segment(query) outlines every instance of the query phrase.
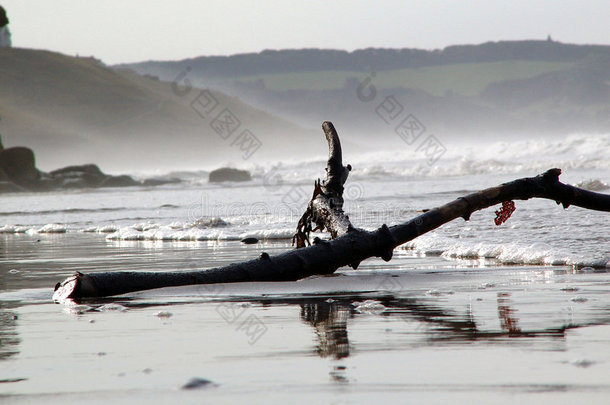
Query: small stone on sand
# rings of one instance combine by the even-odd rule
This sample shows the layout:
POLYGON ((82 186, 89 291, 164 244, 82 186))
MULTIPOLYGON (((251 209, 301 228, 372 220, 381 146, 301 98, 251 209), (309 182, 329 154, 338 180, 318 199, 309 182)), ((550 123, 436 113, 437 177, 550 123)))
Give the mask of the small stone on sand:
POLYGON ((166 311, 159 311, 154 315, 160 318, 169 318, 174 315, 170 312, 166 311))
POLYGON ((183 389, 198 389, 211 387, 216 385, 211 381, 206 379, 194 377, 195 378, 190 379, 186 384, 181 387, 183 389))

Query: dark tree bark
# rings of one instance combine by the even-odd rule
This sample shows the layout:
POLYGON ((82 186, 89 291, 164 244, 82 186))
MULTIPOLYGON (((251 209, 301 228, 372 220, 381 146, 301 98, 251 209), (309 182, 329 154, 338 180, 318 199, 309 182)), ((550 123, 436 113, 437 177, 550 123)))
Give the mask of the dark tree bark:
POLYGON ((299 248, 310 245, 309 235, 312 230, 312 224, 316 225, 313 231, 328 229, 333 239, 345 234, 353 228, 348 217, 343 210, 343 186, 347 179, 351 166, 342 166, 342 152, 339 137, 332 123, 324 122, 322 126, 329 146, 329 157, 326 170, 327 175, 323 183, 317 180, 314 185, 314 192, 305 212, 298 223, 297 230, 292 242, 299 248))
POLYGON ((299 223, 293 240, 298 248, 272 257, 265 253, 255 259, 222 267, 198 271, 172 272, 110 272, 85 274, 79 273, 56 285, 54 299, 58 300, 117 295, 135 291, 174 286, 221 283, 265 281, 293 281, 314 275, 330 274, 343 266, 357 267, 362 260, 372 257, 380 257, 386 261, 391 260, 394 248, 459 217, 468 220, 473 212, 508 201, 519 199, 543 198, 553 200, 567 208, 572 205, 594 210, 610 212, 610 195, 592 192, 564 184, 559 181, 560 169, 551 169, 537 177, 523 178, 462 197, 442 206, 428 211, 405 223, 389 227, 384 224, 379 229, 370 232, 353 227, 343 209, 343 187, 351 167, 343 166, 339 138, 332 124, 326 121, 323 126, 329 146, 326 180, 316 182, 312 199, 299 223), (327 241, 315 238, 309 246, 309 233, 316 229, 328 229, 333 240, 327 241))

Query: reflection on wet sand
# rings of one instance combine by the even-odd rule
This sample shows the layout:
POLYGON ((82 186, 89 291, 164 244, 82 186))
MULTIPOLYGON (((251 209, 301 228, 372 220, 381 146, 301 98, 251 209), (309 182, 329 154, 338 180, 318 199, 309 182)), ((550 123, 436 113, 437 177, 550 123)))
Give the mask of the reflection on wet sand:
MULTIPOLYGON (((501 343, 507 338, 528 337, 526 338, 549 337, 564 339, 568 329, 607 323, 605 318, 580 324, 574 323, 567 323, 559 327, 545 327, 542 322, 539 329, 522 330, 519 326, 519 318, 514 310, 508 293, 498 292, 497 297, 497 314, 500 325, 500 329, 479 325, 469 309, 458 311, 453 308, 444 307, 426 297, 412 298, 396 297, 392 295, 377 296, 365 295, 349 295, 314 297, 279 297, 230 299, 212 301, 215 306, 220 302, 229 303, 246 302, 259 305, 263 308, 270 309, 289 306, 299 308, 299 319, 312 326, 315 335, 314 342, 316 356, 337 360, 349 357, 357 347, 349 340, 349 330, 356 319, 367 316, 398 319, 411 326, 404 329, 395 328, 396 332, 405 338, 396 342, 400 348, 486 341, 501 343), (357 308, 356 303, 372 298, 381 306, 382 311, 361 313, 357 308), (415 325, 415 334, 408 332, 415 325)), ((19 302, 5 303, 0 302, 0 362, 19 353, 19 339, 17 325, 17 316, 13 309, 19 306, 19 302)), ((134 309, 187 305, 210 305, 210 302, 190 301, 169 303, 152 301, 143 302, 144 294, 137 299, 126 297, 105 299, 86 302, 87 312, 97 312, 99 307, 110 302, 134 309)), ((374 350, 396 349, 396 346, 386 348, 381 342, 374 350)))
MULTIPOLYGON (((450 341, 454 343, 503 338, 549 336, 564 338, 567 330, 578 326, 572 324, 554 328, 543 328, 536 330, 522 331, 518 326, 516 311, 511 308, 508 294, 499 292, 497 304, 501 330, 484 330, 478 326, 469 310, 462 313, 454 312, 418 299, 387 297, 377 299, 386 309, 377 316, 386 317, 397 317, 406 322, 416 322, 420 345, 437 344, 450 341)), ((301 309, 300 313, 301 319, 313 326, 316 336, 316 351, 321 357, 344 358, 350 355, 350 344, 348 336, 348 320, 363 315, 356 310, 353 303, 360 298, 354 297, 329 302, 325 300, 309 301, 300 304, 301 309)))
MULTIPOLYGON (((565 338, 566 330, 586 325, 566 324, 559 327, 550 327, 524 331, 520 328, 516 311, 512 308, 509 293, 498 293, 497 306, 501 330, 486 330, 478 326, 470 311, 457 312, 428 303, 425 299, 386 297, 377 298, 386 309, 376 316, 398 318, 406 322, 416 322, 420 345, 441 344, 445 342, 457 343, 490 340, 500 341, 504 338, 527 337, 527 338, 546 337, 565 338)), ((321 358, 329 357, 339 359, 350 356, 351 346, 348 335, 349 320, 363 315, 355 309, 354 303, 363 298, 355 296, 326 300, 307 299, 300 303, 300 318, 313 327, 316 337, 315 351, 321 358)), ((277 305, 295 305, 299 300, 282 300, 273 302, 277 305)), ((266 300, 263 305, 268 306, 270 302, 266 300)))
POLYGON ((330 303, 326 301, 311 303, 301 304, 301 319, 313 326, 318 339, 317 352, 321 357, 331 357, 338 359, 348 357, 350 353, 349 342, 347 328, 347 321, 351 314, 352 307, 343 303, 330 303))
POLYGON ((518 319, 516 316, 516 311, 512 308, 510 298, 510 293, 498 293, 497 295, 498 315, 500 319, 502 329, 508 332, 510 336, 519 336, 522 332, 518 325, 518 319))
POLYGON ((16 331, 17 319, 16 313, 11 311, 11 308, 5 303, 0 301, 0 361, 15 355, 19 352, 18 347, 20 340, 18 337, 18 332, 16 331))

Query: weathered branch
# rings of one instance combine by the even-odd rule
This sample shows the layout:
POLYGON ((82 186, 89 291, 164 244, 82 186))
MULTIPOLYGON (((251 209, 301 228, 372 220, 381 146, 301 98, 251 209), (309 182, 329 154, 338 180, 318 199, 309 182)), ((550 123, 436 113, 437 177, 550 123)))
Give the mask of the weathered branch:
POLYGON ((326 179, 322 185, 323 193, 328 194, 333 193, 341 196, 343 192, 343 186, 345 183, 351 169, 351 165, 343 166, 342 161, 342 149, 338 135, 332 123, 326 120, 322 125, 323 130, 329 146, 329 157, 326 170, 327 171, 327 175, 326 179))
POLYGON ((351 169, 351 165, 343 166, 341 144, 336 130, 331 122, 325 121, 322 125, 329 147, 329 157, 326 170, 326 179, 322 182, 318 179, 314 185, 314 192, 305 212, 298 223, 296 232, 293 238, 293 244, 298 248, 310 245, 309 236, 311 231, 327 229, 333 239, 343 235, 354 228, 343 210, 343 187, 351 169), (315 223, 315 228, 311 228, 315 223))
POLYGON ((459 217, 468 220, 473 212, 515 199, 545 198, 561 203, 564 208, 574 205, 593 210, 610 211, 610 196, 581 189, 559 182, 560 169, 552 169, 539 176, 520 179, 462 197, 440 207, 431 210, 405 223, 388 228, 385 224, 375 231, 370 232, 352 227, 342 209, 342 189, 350 167, 342 167, 340 143, 331 123, 323 123, 329 144, 329 157, 326 182, 317 182, 312 200, 307 209, 311 216, 301 218, 299 225, 311 220, 318 226, 329 230, 333 239, 327 242, 315 237, 312 245, 302 249, 291 250, 273 257, 264 252, 256 259, 209 270, 182 272, 115 272, 84 274, 78 273, 57 285, 53 299, 60 300, 70 298, 95 297, 117 295, 135 291, 165 287, 201 284, 265 281, 292 281, 315 275, 329 274, 346 265, 356 268, 362 260, 372 257, 380 257, 386 261, 390 261, 394 248, 459 217), (335 204, 332 198, 340 198, 341 204, 335 204))
POLYGON ((572 205, 593 210, 610 212, 610 195, 592 192, 564 184, 559 181, 560 169, 555 168, 535 177, 519 179, 499 186, 490 188, 459 198, 454 201, 429 211, 403 224, 391 227, 390 232, 396 240, 398 245, 402 244, 457 218, 461 217, 468 221, 473 212, 511 200, 527 200, 533 198, 543 198, 553 200, 567 208, 572 205))

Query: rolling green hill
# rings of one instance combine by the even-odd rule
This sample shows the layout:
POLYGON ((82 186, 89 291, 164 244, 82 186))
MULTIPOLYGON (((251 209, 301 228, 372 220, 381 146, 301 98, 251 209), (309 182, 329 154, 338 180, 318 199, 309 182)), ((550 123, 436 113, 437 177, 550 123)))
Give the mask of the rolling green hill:
POLYGON ((261 160, 273 160, 311 150, 314 155, 326 149, 318 127, 323 120, 331 120, 357 142, 372 141, 377 136, 395 138, 394 125, 384 122, 375 111, 384 98, 392 95, 401 103, 403 116, 413 114, 432 133, 449 135, 463 133, 610 131, 610 47, 570 45, 549 41, 514 41, 450 47, 440 51, 373 49, 350 52, 326 50, 301 50, 273 51, 225 57, 203 57, 177 62, 147 62, 111 68, 92 58, 77 58, 46 51, 22 49, 0 49, 0 131, 5 148, 20 145, 32 147, 37 153, 38 165, 44 171, 67 165, 93 162, 110 171, 214 167, 223 163, 249 164, 261 160), (213 89, 204 94, 215 101, 213 109, 202 114, 200 106, 202 90, 194 88, 185 94, 183 87, 173 88, 171 81, 183 73, 194 86, 213 89), (232 133, 218 133, 211 122, 227 111, 237 121, 237 128, 232 133), (372 82, 378 93, 373 101, 362 101, 358 96, 358 86, 374 71, 372 82), (247 159, 238 138, 245 130, 254 135, 260 147, 247 159))
POLYGON ((126 65, 142 74, 156 75, 164 80, 170 80, 189 67, 197 84, 216 88, 302 125, 307 125, 331 118, 353 131, 363 133, 393 133, 393 127, 375 115, 375 108, 386 97, 393 95, 407 113, 415 114, 430 130, 455 133, 533 132, 538 131, 567 133, 577 131, 610 132, 610 46, 565 44, 553 41, 530 41, 489 42, 478 45, 458 45, 439 50, 401 49, 365 49, 352 52, 316 49, 265 51, 260 53, 228 56, 207 56, 178 61, 152 61, 126 65), (358 88, 367 77, 376 90, 377 98, 369 104, 358 97, 358 88))
POLYGON ((212 79, 227 79, 253 75, 301 72, 328 71, 338 71, 375 72, 434 66, 479 63, 499 62, 512 60, 554 62, 577 62, 592 54, 610 54, 610 46, 566 44, 554 41, 522 40, 524 41, 510 41, 488 42, 477 45, 456 45, 447 47, 441 50, 371 48, 356 50, 351 52, 331 49, 304 49, 268 50, 258 53, 250 53, 227 56, 203 56, 177 61, 150 61, 118 66, 145 69, 153 74, 162 75, 170 71, 174 72, 189 65, 197 74, 212 79))
POLYGON ((239 143, 233 143, 245 129, 257 137, 261 144, 252 159, 268 157, 277 153, 292 151, 295 145, 310 145, 310 133, 287 121, 245 104, 238 99, 216 91, 206 92, 206 97, 214 99, 215 107, 204 113, 196 111, 201 94, 201 89, 194 89, 182 96, 182 86, 176 92, 169 83, 140 76, 131 71, 114 70, 91 58, 77 58, 46 51, 0 48, 0 130, 4 147, 20 145, 31 147, 36 151, 39 168, 46 170, 70 164, 94 162, 109 170, 211 167, 223 162, 245 163, 245 153, 239 143), (224 111, 228 111, 240 122, 234 133, 218 135, 211 122, 224 111))
MULTIPOLYGON (((510 60, 499 62, 464 63, 382 71, 375 73, 375 85, 380 88, 390 89, 395 88, 409 88, 421 90, 436 96, 442 96, 450 91, 456 94, 468 96, 480 94, 489 84, 509 80, 524 79, 534 77, 540 74, 565 70, 573 67, 574 62, 555 62, 510 60)), ((237 83, 251 83, 262 79, 266 88, 273 91, 300 90, 330 90, 343 88, 346 80, 352 78, 363 79, 368 73, 352 71, 317 71, 311 72, 280 73, 261 75, 233 77, 237 83)))

